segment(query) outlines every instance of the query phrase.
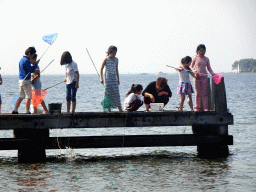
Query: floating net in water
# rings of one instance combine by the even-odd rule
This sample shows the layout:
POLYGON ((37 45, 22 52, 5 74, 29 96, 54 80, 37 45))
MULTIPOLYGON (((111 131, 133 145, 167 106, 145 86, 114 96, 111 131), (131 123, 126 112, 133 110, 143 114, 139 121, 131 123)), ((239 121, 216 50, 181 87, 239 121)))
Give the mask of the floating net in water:
POLYGON ((40 105, 41 103, 44 99, 47 93, 45 90, 41 89, 36 89, 32 90, 32 101, 33 107, 38 107, 39 103, 40 105))

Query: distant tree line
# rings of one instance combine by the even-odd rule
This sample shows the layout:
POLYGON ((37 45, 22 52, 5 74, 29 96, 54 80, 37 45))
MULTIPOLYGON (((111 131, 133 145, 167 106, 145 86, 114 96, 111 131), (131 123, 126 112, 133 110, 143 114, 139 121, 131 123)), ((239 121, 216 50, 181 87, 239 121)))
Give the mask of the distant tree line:
POLYGON ((235 61, 233 65, 232 66, 232 70, 234 70, 238 68, 238 64, 239 66, 239 72, 256 72, 256 60, 251 58, 252 59, 242 59, 238 61, 235 61))

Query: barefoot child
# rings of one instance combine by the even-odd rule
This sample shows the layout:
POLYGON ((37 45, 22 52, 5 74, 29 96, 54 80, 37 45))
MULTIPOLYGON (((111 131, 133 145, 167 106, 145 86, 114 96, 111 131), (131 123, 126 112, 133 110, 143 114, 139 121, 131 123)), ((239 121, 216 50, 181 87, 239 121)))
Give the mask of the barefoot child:
MULTIPOLYGON (((33 91, 35 89, 41 89, 40 72, 41 71, 37 71, 37 72, 31 74, 32 87, 33 91)), ((37 57, 37 54, 35 54, 30 60, 31 64, 37 67, 35 68, 39 70, 39 66, 38 65, 39 61, 40 60, 36 61, 37 57)), ((42 106, 44 111, 44 114, 48 114, 50 112, 47 109, 46 105, 44 101, 44 99, 41 103, 42 106)), ((37 107, 34 107, 34 109, 33 114, 37 114, 37 107)))
POLYGON ((126 96, 126 98, 124 102, 124 108, 125 110, 130 112, 137 111, 143 104, 143 102, 140 96, 142 92, 143 88, 142 85, 138 84, 132 84, 131 88, 128 92, 126 96))
MULTIPOLYGON (((106 67, 105 74, 105 96, 108 95, 109 103, 111 103, 112 107, 118 107, 119 111, 119 112, 123 112, 121 105, 120 99, 119 88, 120 81, 119 80, 118 62, 118 58, 115 57, 117 52, 117 48, 114 46, 110 46, 108 49, 107 56, 104 60, 101 66, 100 71, 100 82, 103 83, 103 71, 104 67, 106 67)), ((107 108, 108 111, 111 112, 111 108, 107 108)), ((105 107, 104 110, 106 110, 105 107)))
POLYGON ((62 54, 60 65, 65 65, 66 75, 66 76, 63 81, 66 82, 66 93, 67 109, 67 113, 70 113, 71 100, 72 102, 72 113, 76 112, 75 111, 76 105, 76 94, 77 90, 79 87, 79 73, 77 65, 72 59, 72 58, 71 54, 67 51, 62 54))
POLYGON ((193 88, 190 81, 189 76, 190 73, 194 78, 195 76, 195 75, 191 70, 189 67, 191 63, 192 59, 191 57, 187 56, 183 58, 182 58, 181 62, 182 66, 178 67, 179 75, 179 82, 177 92, 178 95, 179 93, 181 97, 180 102, 179 111, 183 111, 183 107, 185 99, 186 94, 187 95, 189 100, 188 101, 191 111, 193 111, 193 104, 191 94, 194 93, 193 88))
POLYGON ((199 74, 196 76, 198 77, 194 79, 195 92, 196 104, 196 111, 199 111, 201 107, 200 104, 201 104, 201 100, 202 98, 204 112, 205 111, 208 111, 208 97, 207 93, 208 87, 208 81, 207 70, 209 71, 212 76, 214 76, 215 75, 213 71, 210 66, 210 62, 208 58, 204 56, 206 51, 206 49, 205 45, 202 44, 198 45, 196 52, 197 54, 195 58, 193 58, 191 65, 191 67, 196 74, 199 74))

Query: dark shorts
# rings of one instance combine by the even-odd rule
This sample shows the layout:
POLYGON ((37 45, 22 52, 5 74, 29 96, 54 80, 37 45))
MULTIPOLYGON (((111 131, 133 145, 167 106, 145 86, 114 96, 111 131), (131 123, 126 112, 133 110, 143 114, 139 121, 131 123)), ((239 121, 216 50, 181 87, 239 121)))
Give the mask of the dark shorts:
POLYGON ((76 95, 77 89, 75 88, 76 82, 77 81, 73 81, 71 84, 67 84, 66 87, 66 101, 70 101, 75 102, 76 100, 76 95))
POLYGON ((160 96, 156 98, 155 97, 155 102, 152 102, 150 98, 151 97, 144 97, 144 102, 145 104, 156 103, 164 103, 165 106, 169 101, 169 97, 167 95, 163 95, 161 96, 160 96))

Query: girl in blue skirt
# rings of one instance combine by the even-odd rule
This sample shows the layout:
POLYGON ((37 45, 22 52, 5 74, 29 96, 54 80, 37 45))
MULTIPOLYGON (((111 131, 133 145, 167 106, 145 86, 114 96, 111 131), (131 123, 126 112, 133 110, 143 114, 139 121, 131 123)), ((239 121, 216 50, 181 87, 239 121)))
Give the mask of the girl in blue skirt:
POLYGON ((182 65, 178 67, 179 75, 179 82, 177 92, 177 94, 180 94, 181 96, 180 102, 179 111, 183 111, 183 107, 185 99, 186 94, 187 95, 189 100, 188 103, 190 107, 191 111, 193 111, 193 104, 191 94, 195 92, 194 91, 191 83, 189 78, 189 74, 191 74, 194 78, 195 76, 196 78, 195 73, 193 73, 189 67, 191 65, 192 59, 190 56, 185 56, 187 57, 182 58, 181 63, 182 65))

